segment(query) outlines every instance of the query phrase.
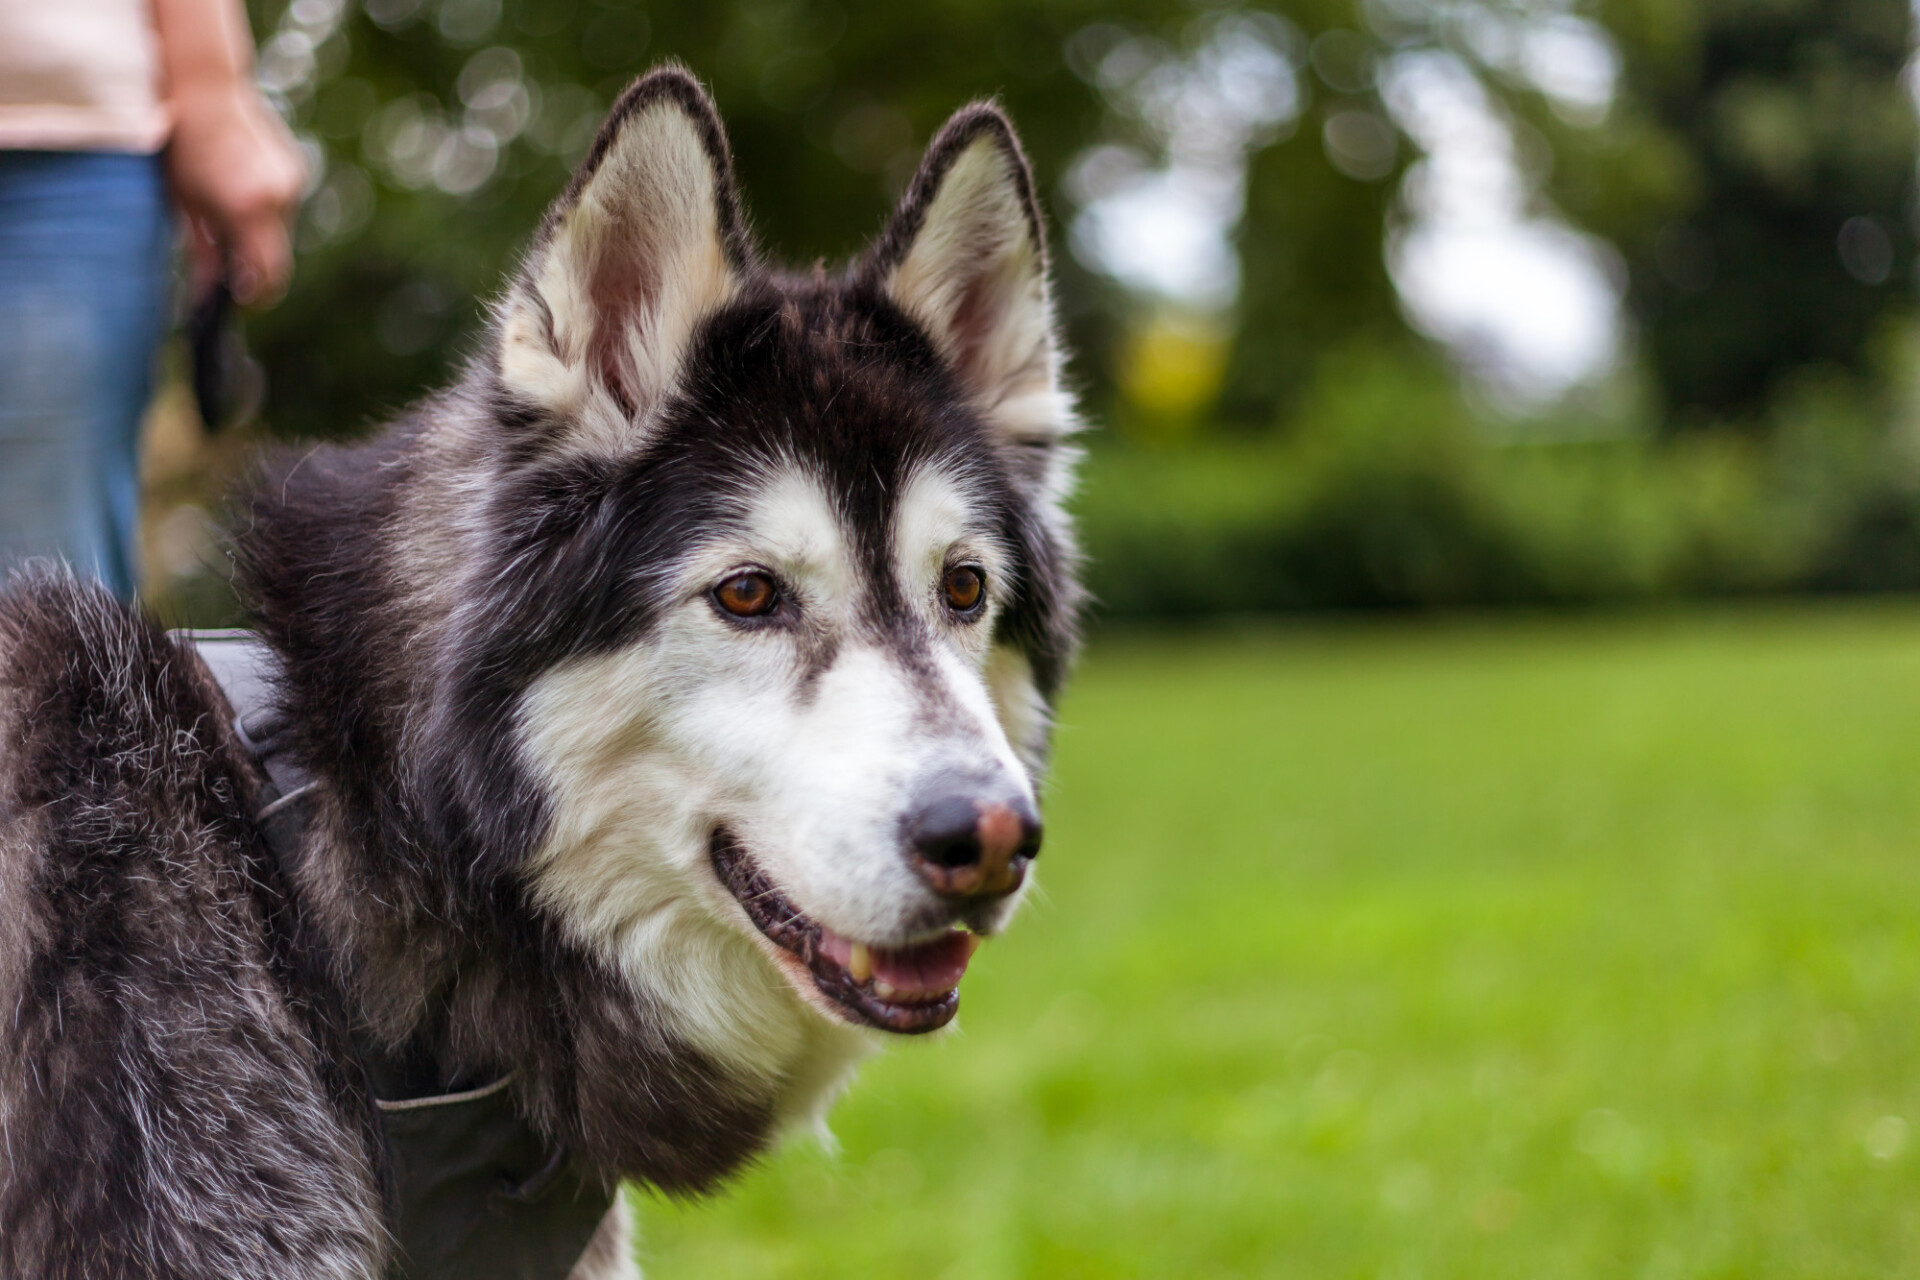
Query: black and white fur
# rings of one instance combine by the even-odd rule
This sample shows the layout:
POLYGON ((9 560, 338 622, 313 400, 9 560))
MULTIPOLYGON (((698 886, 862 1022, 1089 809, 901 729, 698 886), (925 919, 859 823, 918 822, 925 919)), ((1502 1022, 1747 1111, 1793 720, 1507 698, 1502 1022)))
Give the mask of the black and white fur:
MULTIPOLYGON (((524 1114, 593 1176, 691 1193, 712 1187, 790 1127, 814 1125, 877 1040, 761 930, 715 869, 721 831, 812 922, 879 947, 909 945, 960 920, 983 934, 1003 926, 1019 894, 959 907, 929 890, 902 855, 903 821, 927 789, 960 778, 1029 802, 1046 757, 1049 709, 1072 655, 1079 598, 1063 502, 1073 456, 1040 219, 1025 158, 999 110, 975 104, 944 126, 881 240, 843 273, 780 274, 762 264, 746 230, 720 120, 696 81, 673 67, 643 77, 617 103, 582 168, 547 217, 466 376, 363 445, 321 447, 278 464, 250 488, 233 535, 254 626, 277 655, 298 758, 321 781, 298 853, 277 860, 249 815, 261 776, 235 743, 222 694, 192 652, 99 592, 56 574, 17 579, 0 615, 0 1277, 363 1277, 381 1274, 388 1243, 377 1118, 351 1044, 355 1033, 394 1053, 424 1051, 445 1085, 511 1073, 524 1114), (744 565, 780 583, 780 609, 749 625, 714 606, 714 585, 744 565), (985 571, 985 601, 967 618, 942 604, 941 572, 962 560, 985 571)), ((631 1274, 618 1209, 575 1275, 631 1274)))

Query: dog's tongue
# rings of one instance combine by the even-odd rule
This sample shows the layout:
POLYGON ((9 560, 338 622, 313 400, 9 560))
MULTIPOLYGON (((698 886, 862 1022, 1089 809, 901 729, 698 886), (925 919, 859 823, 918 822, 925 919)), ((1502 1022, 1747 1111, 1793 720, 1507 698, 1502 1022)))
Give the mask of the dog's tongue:
MULTIPOLYGON (((903 995, 931 995, 949 991, 960 983, 979 940, 973 933, 955 929, 933 940, 898 949, 874 947, 864 948, 872 977, 903 995)), ((838 964, 860 977, 855 955, 857 944, 829 930, 822 929, 821 951, 838 964)))

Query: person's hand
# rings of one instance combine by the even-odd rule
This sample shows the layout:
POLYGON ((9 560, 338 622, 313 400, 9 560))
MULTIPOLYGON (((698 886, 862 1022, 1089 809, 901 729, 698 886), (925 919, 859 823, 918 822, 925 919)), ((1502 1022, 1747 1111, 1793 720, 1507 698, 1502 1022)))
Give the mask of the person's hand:
POLYGON ((288 223, 305 183, 305 162, 285 127, 249 84, 224 84, 184 90, 173 98, 175 121, 166 163, 174 198, 186 216, 195 263, 197 291, 204 291, 226 267, 233 296, 242 303, 273 302, 284 292, 293 266, 288 223))

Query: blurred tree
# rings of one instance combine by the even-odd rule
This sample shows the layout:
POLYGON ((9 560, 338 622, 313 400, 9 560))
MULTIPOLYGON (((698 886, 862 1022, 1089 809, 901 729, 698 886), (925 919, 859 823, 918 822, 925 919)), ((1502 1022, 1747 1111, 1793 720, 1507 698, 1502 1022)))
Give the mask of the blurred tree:
POLYGON ((1351 0, 1301 0, 1286 7, 1301 31, 1299 51, 1304 83, 1299 116, 1291 130, 1249 157, 1245 211, 1237 241, 1241 274, 1239 319, 1220 409, 1229 420, 1266 427, 1307 387, 1323 357, 1356 341, 1410 341, 1385 264, 1381 243, 1411 151, 1381 99, 1380 69, 1392 49, 1351 0))
MULTIPOLYGON (((1325 353, 1351 340, 1410 341, 1383 258, 1383 239, 1412 150, 1384 102, 1381 72, 1402 41, 1387 36, 1361 0, 1289 0, 1261 5, 1194 5, 1182 21, 1130 29, 1110 17, 1080 30, 1069 44, 1069 60, 1084 79, 1100 88, 1109 106, 1102 144, 1087 153, 1071 186, 1085 209, 1139 194, 1199 208, 1234 234, 1233 258, 1223 283, 1205 269, 1193 270, 1183 292, 1146 264, 1135 283, 1155 298, 1133 322, 1152 332, 1164 327, 1165 307, 1207 310, 1235 303, 1219 408, 1227 418, 1256 427, 1269 427, 1305 384, 1325 353)), ((1131 229, 1136 239, 1154 228, 1151 213, 1131 229)), ((1427 36, 1426 22, 1415 21, 1411 39, 1427 36)), ((1160 256, 1182 258, 1177 243, 1160 256)))
POLYGON ((1785 375, 1820 362, 1867 373, 1877 332, 1913 312, 1915 116, 1901 72, 1911 52, 1909 0, 1599 0, 1593 10, 1624 56, 1619 99, 1600 128, 1575 127, 1535 110, 1559 157, 1547 190, 1576 220, 1612 240, 1625 255, 1630 277, 1628 300, 1672 423, 1728 416, 1752 417, 1785 375))
POLYGON ((1783 378, 1820 364, 1871 375, 1876 336, 1913 313, 1915 112, 1901 73, 1912 51, 1908 0, 1611 0, 1551 5, 1521 0, 1295 0, 1284 7, 1307 34, 1316 100, 1305 104, 1296 131, 1252 157, 1240 244, 1244 291, 1224 407, 1239 419, 1266 423, 1307 381, 1320 357, 1350 333, 1395 334, 1399 318, 1376 238, 1396 217, 1407 121, 1384 109, 1379 81, 1410 55, 1442 51, 1473 70, 1522 143, 1546 142, 1538 166, 1544 207, 1613 242, 1627 263, 1627 306, 1669 425, 1731 417, 1754 421, 1783 378), (1590 18, 1602 26, 1620 64, 1608 110, 1570 98, 1547 51, 1581 35, 1590 18))

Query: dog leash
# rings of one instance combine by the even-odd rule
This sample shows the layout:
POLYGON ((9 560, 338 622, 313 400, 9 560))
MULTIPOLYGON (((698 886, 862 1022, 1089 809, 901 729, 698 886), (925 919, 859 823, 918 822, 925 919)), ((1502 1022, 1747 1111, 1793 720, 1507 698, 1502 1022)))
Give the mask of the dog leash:
MULTIPOLYGON (((399 1247, 385 1280, 566 1280, 613 1204, 613 1193, 575 1170, 564 1145, 550 1149, 514 1107, 511 1075, 460 1091, 413 1097, 407 1081, 420 1075, 356 1034, 355 1045, 369 1069, 393 1183, 392 1232, 399 1247)), ((220 685, 235 713, 232 725, 240 744, 261 765, 268 781, 253 817, 285 874, 306 833, 312 799, 323 784, 294 756, 283 715, 274 697, 276 658, 259 638, 246 631, 173 632, 176 642, 193 647, 220 685)))

